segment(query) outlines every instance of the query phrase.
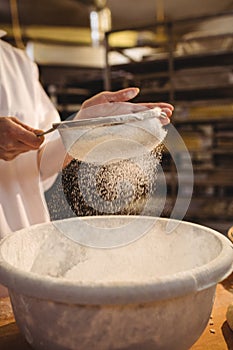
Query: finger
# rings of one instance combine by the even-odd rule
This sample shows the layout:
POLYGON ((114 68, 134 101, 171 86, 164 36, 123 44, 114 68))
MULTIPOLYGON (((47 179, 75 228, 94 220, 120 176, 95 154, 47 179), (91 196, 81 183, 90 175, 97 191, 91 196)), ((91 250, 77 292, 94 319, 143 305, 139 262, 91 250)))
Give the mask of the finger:
POLYGON ((103 106, 103 112, 107 113, 104 115, 106 116, 112 116, 123 115, 128 114, 141 112, 147 110, 148 110, 148 108, 144 106, 129 102, 114 102, 112 103, 108 103, 101 105, 99 105, 100 107, 103 106))
POLYGON ((128 88, 116 91, 117 92, 103 92, 104 96, 104 97, 107 101, 108 102, 125 102, 130 100, 137 96, 139 92, 139 90, 140 89, 132 87, 134 88, 128 88))
POLYGON ((33 131, 35 134, 40 140, 41 144, 44 142, 45 138, 43 135, 41 135, 44 131, 40 129, 34 129, 33 131))
MULTIPOLYGON (((5 133, 7 136, 6 138, 9 140, 14 140, 15 145, 19 140, 22 144, 28 145, 30 149, 38 149, 42 142, 43 142, 43 138, 37 137, 35 133, 36 129, 33 128, 23 123, 15 117, 8 117, 10 118, 5 118, 5 123, 7 123, 7 127, 5 127, 5 133)), ((7 146, 8 142, 6 142, 7 146)))
POLYGON ((161 108, 162 112, 166 113, 167 117, 169 117, 169 119, 172 115, 172 110, 168 108, 161 108))
POLYGON ((146 110, 148 110, 148 108, 142 105, 132 103, 128 102, 115 102, 111 103, 104 103, 82 109, 80 111, 74 119, 87 119, 99 117, 114 116, 127 114, 139 112, 146 110))
POLYGON ((2 159, 6 161, 8 161, 12 160, 18 156, 19 154, 27 152, 33 149, 30 148, 21 142, 17 142, 16 144, 10 143, 9 142, 6 146, 5 144, 5 148, 0 148, 0 159, 2 159))
POLYGON ((29 131, 32 131, 33 133, 34 130, 35 129, 29 126, 30 125, 25 124, 15 117, 11 117, 8 119, 10 119, 15 123, 18 125, 22 126, 23 128, 29 131))
MULTIPOLYGON (((23 129, 24 129, 33 133, 37 136, 38 139, 39 140, 37 140, 39 144, 43 143, 44 140, 44 136, 38 136, 39 135, 44 132, 43 131, 42 129, 35 129, 26 124, 23 123, 15 117, 11 117, 10 119, 14 121, 17 124, 23 127, 23 129)), ((34 141, 37 141, 35 140, 37 139, 33 138, 34 141)), ((20 141, 22 141, 21 139, 20 141)))
POLYGON ((7 152, 0 150, 0 159, 4 160, 5 161, 10 161, 17 157, 17 155, 20 153, 7 152))
POLYGON ((43 137, 39 137, 35 134, 34 129, 31 131, 27 130, 19 125, 16 132, 15 137, 17 137, 17 140, 26 145, 31 149, 38 149, 44 140, 44 138, 43 137))
POLYGON ((145 107, 149 108, 153 108, 158 107, 162 109, 160 110, 166 114, 166 117, 160 117, 160 122, 161 120, 162 125, 166 125, 170 123, 170 118, 172 115, 174 108, 171 104, 165 103, 143 103, 139 105, 147 106, 145 107))
POLYGON ((116 91, 116 92, 105 91, 98 94, 85 101, 82 105, 82 108, 86 108, 95 105, 104 103, 115 102, 125 102, 130 100, 137 96, 138 92, 139 94, 139 89, 134 87, 130 88, 128 88, 116 91))
POLYGON ((170 118, 172 116, 174 109, 173 105, 166 103, 140 103, 140 105, 142 105, 148 108, 153 108, 157 107, 161 108, 161 112, 162 110, 165 114, 166 112, 167 117, 170 118))
POLYGON ((22 142, 14 140, 13 142, 11 139, 7 142, 4 142, 4 145, 1 145, 0 148, 1 152, 10 153, 19 153, 26 152, 32 150, 32 147, 22 142))
POLYGON ((161 109, 163 108, 167 108, 171 111, 175 110, 174 109, 174 106, 168 103, 163 102, 159 102, 153 103, 147 102, 149 103, 139 103, 137 104, 143 105, 149 108, 160 107, 161 109))
POLYGON ((171 110, 172 112, 174 110, 174 106, 171 104, 163 102, 158 102, 157 105, 158 107, 163 108, 167 108, 171 110))
POLYGON ((164 117, 166 118, 160 118, 161 123, 162 125, 166 125, 170 123, 170 118, 168 117, 164 117))

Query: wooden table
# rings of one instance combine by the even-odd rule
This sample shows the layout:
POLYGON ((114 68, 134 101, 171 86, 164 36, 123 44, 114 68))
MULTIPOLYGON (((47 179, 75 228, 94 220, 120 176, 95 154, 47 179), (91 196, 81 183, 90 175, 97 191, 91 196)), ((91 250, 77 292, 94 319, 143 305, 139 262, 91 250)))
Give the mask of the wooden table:
MULTIPOLYGON (((197 342, 194 344, 190 350, 233 350, 233 331, 231 331, 226 321, 226 311, 228 306, 233 300, 233 274, 223 282, 217 285, 217 289, 215 301, 211 318, 204 332, 197 342)), ((0 299, 0 349, 3 350, 33 350, 26 342, 21 334, 20 334, 14 319, 10 303, 9 298, 0 299)))

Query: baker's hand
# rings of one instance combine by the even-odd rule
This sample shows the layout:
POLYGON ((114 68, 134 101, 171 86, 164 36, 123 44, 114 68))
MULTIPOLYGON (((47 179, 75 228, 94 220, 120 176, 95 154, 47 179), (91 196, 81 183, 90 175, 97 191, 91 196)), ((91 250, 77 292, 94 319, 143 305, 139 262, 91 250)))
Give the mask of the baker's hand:
POLYGON ((0 132, 1 136, 0 141, 0 159, 7 161, 12 160, 20 154, 32 150, 37 150, 40 146, 45 138, 36 136, 36 134, 42 132, 41 130, 34 129, 18 120, 18 119, 14 117, 10 117, 0 116, 0 132))
POLYGON ((162 124, 168 124, 172 115, 174 108, 171 104, 167 103, 160 102, 152 103, 147 102, 143 103, 136 103, 126 102, 137 96, 139 92, 138 88, 133 87, 115 91, 117 92, 104 91, 92 97, 84 102, 80 110, 77 114, 74 119, 85 119, 92 118, 125 114, 134 113, 157 107, 160 107, 162 111, 166 113, 167 118, 161 118, 162 124))

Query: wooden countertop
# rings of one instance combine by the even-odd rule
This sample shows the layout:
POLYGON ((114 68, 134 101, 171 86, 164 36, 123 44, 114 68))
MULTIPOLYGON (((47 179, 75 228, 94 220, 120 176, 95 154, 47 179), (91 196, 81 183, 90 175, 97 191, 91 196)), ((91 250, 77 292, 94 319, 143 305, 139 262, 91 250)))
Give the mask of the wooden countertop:
POLYGON ((197 342, 192 346, 190 350, 233 350, 233 331, 229 327, 226 321, 226 313, 228 305, 233 301, 233 273, 229 278, 217 285, 217 288, 215 300, 211 318, 204 332, 197 342))
MULTIPOLYGON (((228 306, 233 300, 233 273, 228 279, 217 285, 217 289, 216 296, 211 318, 204 332, 197 342, 192 347, 190 350, 233 350, 233 332, 229 327, 226 321, 226 311, 228 306)), ((10 303, 9 298, 2 298, 0 301, 0 350, 30 350, 32 349, 26 342, 21 334, 20 334, 14 319, 10 303)))

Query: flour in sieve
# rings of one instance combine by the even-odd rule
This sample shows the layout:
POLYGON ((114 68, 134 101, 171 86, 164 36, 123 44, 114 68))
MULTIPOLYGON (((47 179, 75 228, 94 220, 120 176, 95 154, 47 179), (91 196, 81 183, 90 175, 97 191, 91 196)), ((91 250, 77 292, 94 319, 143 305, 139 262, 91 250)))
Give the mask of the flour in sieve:
POLYGON ((140 120, 139 117, 134 115, 135 121, 133 122, 118 124, 111 124, 91 127, 91 126, 86 127, 65 129, 63 132, 63 140, 66 144, 68 153, 75 159, 90 163, 101 164, 113 159, 127 159, 134 158, 151 151, 160 144, 161 144, 166 135, 166 131, 160 121, 157 117, 140 120))

